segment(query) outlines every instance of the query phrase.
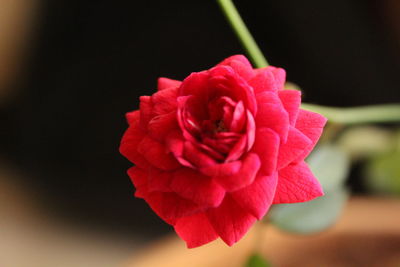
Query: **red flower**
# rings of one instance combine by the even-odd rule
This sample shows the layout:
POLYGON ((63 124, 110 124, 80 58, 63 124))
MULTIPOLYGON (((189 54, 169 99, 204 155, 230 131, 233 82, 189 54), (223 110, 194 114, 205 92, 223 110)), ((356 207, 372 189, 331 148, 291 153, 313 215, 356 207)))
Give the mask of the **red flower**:
POLYGON ((189 248, 200 246, 219 237, 228 245, 232 245, 240 239, 254 223, 265 215, 271 204, 301 202, 310 200, 323 194, 321 186, 312 174, 304 160, 320 137, 326 119, 321 115, 300 109, 301 92, 294 90, 283 90, 285 79, 285 70, 273 67, 253 69, 245 56, 237 55, 225 60, 211 69, 189 75, 183 82, 162 78, 158 79, 158 91, 151 96, 141 96, 140 101, 140 109, 126 114, 130 126, 123 137, 119 151, 137 166, 129 169, 128 173, 136 189, 136 197, 143 198, 162 219, 173 226, 180 237, 186 241, 189 248))

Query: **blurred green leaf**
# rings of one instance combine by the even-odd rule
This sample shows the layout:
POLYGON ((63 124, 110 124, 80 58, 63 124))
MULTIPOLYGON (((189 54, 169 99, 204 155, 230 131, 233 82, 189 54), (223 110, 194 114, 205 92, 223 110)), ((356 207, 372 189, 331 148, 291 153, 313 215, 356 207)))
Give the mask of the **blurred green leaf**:
POLYGON ((400 195, 400 151, 396 150, 384 154, 378 155, 370 159, 365 166, 365 170, 366 184, 371 191, 379 193, 388 194, 400 195))
POLYGON ((262 256, 258 254, 254 254, 252 255, 251 255, 245 265, 245 267, 272 267, 272 265, 265 259, 262 256))
POLYGON ((348 193, 344 186, 344 182, 348 174, 350 166, 350 160, 346 153, 336 146, 330 145, 325 145, 317 147, 307 160, 312 171, 320 182, 325 191, 325 195, 314 200, 302 203, 286 204, 274 205, 269 214, 270 221, 278 227, 287 231, 296 233, 307 234, 322 231, 334 224, 339 216, 348 198, 348 193))
POLYGON ((308 234, 322 231, 334 224, 339 216, 348 198, 348 194, 346 190, 342 188, 338 188, 338 189, 328 192, 323 196, 309 202, 290 204, 283 204, 275 205, 269 214, 271 222, 281 229, 286 231, 303 234, 308 234))
POLYGON ((345 151, 349 154, 351 158, 356 159, 356 160, 375 155, 378 153, 382 153, 390 149, 391 149, 392 144, 393 133, 386 129, 374 126, 360 126, 356 127, 353 127, 345 131, 341 136, 338 141, 338 145, 345 151))
POLYGON ((348 174, 350 166, 350 162, 349 158, 346 153, 337 146, 329 145, 324 145, 316 148, 312 153, 307 159, 310 168, 315 176, 321 184, 325 192, 340 187, 344 182, 348 174))

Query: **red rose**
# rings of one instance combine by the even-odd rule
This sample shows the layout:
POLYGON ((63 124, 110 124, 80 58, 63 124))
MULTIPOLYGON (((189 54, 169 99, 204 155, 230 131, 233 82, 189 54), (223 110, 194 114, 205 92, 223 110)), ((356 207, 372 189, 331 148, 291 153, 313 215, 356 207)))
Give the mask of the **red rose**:
POLYGON ((189 75, 183 82, 162 78, 158 79, 158 91, 151 96, 141 96, 140 101, 140 109, 126 114, 130 126, 123 137, 119 151, 137 166, 129 169, 128 173, 136 189, 136 197, 143 198, 162 219, 173 226, 180 237, 186 241, 189 248, 200 246, 219 237, 228 245, 232 245, 240 239, 254 223, 265 215, 271 204, 301 202, 310 200, 323 194, 321 186, 312 174, 304 160, 320 137, 326 119, 321 115, 300 109, 301 92, 294 90, 283 90, 285 79, 285 70, 273 67, 253 69, 245 56, 237 55, 225 60, 211 69, 189 75))

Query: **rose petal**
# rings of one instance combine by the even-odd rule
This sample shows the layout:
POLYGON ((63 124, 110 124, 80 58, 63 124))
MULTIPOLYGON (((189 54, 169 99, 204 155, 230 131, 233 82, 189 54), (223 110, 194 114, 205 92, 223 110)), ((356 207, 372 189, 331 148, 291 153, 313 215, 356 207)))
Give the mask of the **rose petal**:
POLYGON ((247 135, 242 135, 232 148, 225 160, 225 162, 229 162, 234 161, 241 157, 243 154, 245 150, 247 143, 247 135))
POLYGON ((245 56, 241 55, 235 55, 226 59, 217 65, 224 65, 232 67, 235 71, 237 73, 243 78, 247 80, 251 79, 254 75, 254 72, 252 67, 250 63, 245 56))
POLYGON ((244 55, 238 54, 239 55, 234 55, 229 57, 225 59, 216 66, 223 65, 231 66, 229 65, 231 65, 233 61, 237 61, 242 63, 246 68, 251 68, 252 70, 252 67, 250 63, 246 57, 244 55))
POLYGON ((181 157, 183 154, 183 149, 184 141, 185 141, 182 135, 180 130, 173 130, 175 131, 171 131, 167 136, 165 140, 166 148, 167 146, 168 151, 172 152, 176 157, 181 157))
POLYGON ((254 118, 252 114, 248 111, 247 112, 247 129, 246 133, 247 137, 247 151, 248 151, 252 148, 255 141, 255 135, 256 127, 254 118))
POLYGON ((260 160, 258 155, 254 153, 248 153, 244 159, 242 160, 242 164, 240 170, 236 174, 225 176, 217 176, 213 177, 215 181, 225 188, 229 192, 235 191, 247 186, 253 182, 256 176, 261 164, 260 160))
POLYGON ((158 216, 168 223, 172 225, 176 223, 177 219, 195 214, 204 211, 204 208, 197 205, 191 201, 180 197, 176 193, 172 193, 154 192, 149 194, 145 198, 146 202, 147 202, 158 216))
POLYGON ((268 91, 264 91, 262 92, 257 94, 256 97, 258 105, 264 104, 275 104, 283 107, 284 108, 283 104, 277 93, 277 92, 268 91))
POLYGON ((256 130, 255 141, 254 145, 251 151, 255 153, 259 156, 261 163, 262 163, 260 169, 260 174, 264 176, 268 176, 272 174, 276 170, 278 153, 279 149, 280 139, 278 135, 275 132, 268 128, 262 128, 256 130))
POLYGON ((249 83, 253 88, 256 95, 263 92, 268 91, 274 92, 278 90, 278 87, 273 74, 269 69, 260 69, 256 71, 258 72, 257 73, 249 82, 249 83))
POLYGON ((226 195, 221 205, 217 208, 209 209, 206 214, 216 232, 227 245, 231 246, 242 238, 246 234, 249 229, 254 223, 257 219, 255 217, 241 207, 230 195, 226 195))
POLYGON ((278 92, 279 98, 280 98, 285 109, 288 112, 290 125, 294 126, 296 122, 301 102, 301 91, 297 90, 282 90, 278 92))
POLYGON ((299 112, 295 127, 308 137, 312 142, 299 157, 298 160, 302 160, 309 154, 316 144, 322 133, 324 127, 327 121, 327 119, 321 115, 313 112, 300 109, 299 112))
POLYGON ((284 168, 279 171, 278 183, 273 204, 285 203, 294 203, 308 201, 323 195, 323 191, 321 186, 317 179, 314 176, 305 162, 301 162, 296 164, 291 164, 284 168))
POLYGON ((177 88, 169 88, 171 89, 166 89, 159 91, 152 95, 153 109, 154 114, 157 115, 161 115, 175 111, 177 108, 177 88))
POLYGON ((148 175, 146 171, 138 167, 131 167, 127 172, 132 182, 136 189, 135 196, 139 198, 144 198, 147 194, 148 188, 147 190, 147 185, 148 175))
POLYGON ((255 121, 258 128, 266 127, 271 129, 277 133, 281 137, 281 142, 285 143, 287 138, 289 127, 289 121, 288 114, 282 105, 272 104, 266 103, 262 103, 257 107, 259 107, 257 115, 255 118, 255 121))
POLYGON ((197 171, 187 168, 181 168, 173 173, 173 178, 170 187, 172 191, 176 193, 180 196, 184 198, 192 201, 197 204, 201 206, 210 207, 215 207, 219 206, 223 199, 225 194, 225 190, 221 186, 216 183, 209 177, 201 174, 197 171))
MULTIPOLYGON (((226 158, 218 151, 217 151, 213 148, 205 144, 204 140, 203 139, 203 143, 197 143, 196 146, 201 150, 212 158, 216 161, 222 161, 226 158)), ((227 151, 229 150, 228 148, 227 151)))
POLYGON ((278 163, 277 168, 280 169, 286 167, 290 163, 297 159, 305 150, 305 149, 311 145, 312 141, 305 135, 299 130, 291 126, 289 129, 289 132, 287 142, 281 145, 279 150, 278 163))
POLYGON ((130 161, 136 165, 144 169, 148 168, 150 165, 146 159, 138 152, 137 148, 140 143, 146 135, 139 127, 139 115, 140 117, 139 111, 135 113, 131 114, 130 121, 131 119, 131 124, 124 134, 119 148, 120 153, 124 156, 130 161))
POLYGON ((173 131, 179 129, 179 126, 177 122, 176 115, 177 117, 176 112, 172 112, 167 114, 155 116, 155 117, 151 119, 148 125, 148 132, 151 137, 161 142, 163 142, 168 134, 173 131))
POLYGON ((258 176, 252 184, 244 188, 237 191, 231 193, 232 196, 239 205, 245 210, 251 213, 255 217, 259 220, 265 215, 271 205, 274 198, 275 191, 278 177, 276 172, 269 176, 258 176))
POLYGON ((139 123, 140 114, 140 110, 136 110, 131 112, 126 113, 126 118, 129 125, 137 123, 139 123))
POLYGON ((181 218, 179 218, 174 226, 176 232, 187 244, 187 248, 194 248, 210 242, 218 238, 218 236, 210 222, 205 213, 198 213, 193 215, 181 218))
POLYGON ((184 145, 185 141, 180 131, 176 130, 172 132, 166 137, 166 146, 169 152, 170 150, 171 152, 179 162, 180 163, 184 166, 192 168, 195 168, 192 164, 185 159, 183 157, 184 145))
POLYGON ((180 165, 170 152, 166 148, 164 145, 149 137, 150 136, 145 136, 139 144, 137 149, 140 154, 142 154, 145 159, 154 166, 160 169, 167 171, 173 170, 181 166, 180 165))
MULTIPOLYGON (((202 136, 202 143, 207 146, 222 154, 226 154, 230 151, 232 150, 232 146, 234 146, 239 140, 243 135, 232 133, 234 135, 227 135, 231 132, 219 132, 210 137, 206 135, 207 136, 202 136)), ((221 159, 223 160, 227 157, 225 156, 221 159)))
POLYGON ((170 187, 173 177, 173 172, 169 172, 163 171, 153 167, 148 169, 148 176, 147 187, 149 192, 153 192, 157 191, 162 192, 172 192, 171 187, 170 187))
POLYGON ((230 162, 218 164, 216 164, 201 168, 200 171, 205 175, 213 177, 220 176, 231 176, 239 172, 240 169, 242 165, 242 161, 237 160, 237 161, 230 162))
POLYGON ((142 128, 143 129, 147 129, 147 126, 149 122, 154 115, 153 114, 153 105, 152 100, 150 96, 141 96, 140 99, 140 125, 142 128))
POLYGON ((166 89, 179 87, 182 82, 180 81, 167 78, 163 77, 161 77, 158 79, 158 83, 157 88, 159 91, 162 90, 166 89))
POLYGON ((245 113, 245 109, 242 101, 239 101, 235 107, 233 114, 232 119, 230 126, 230 131, 233 132, 240 132, 243 128, 245 124, 246 120, 245 113))
POLYGON ((216 161, 207 154, 203 152, 190 142, 188 141, 187 140, 184 144, 183 157, 194 166, 198 168, 204 167, 217 164, 216 163, 216 161))
POLYGON ((284 69, 271 66, 268 66, 267 68, 272 71, 273 74, 279 90, 281 90, 285 87, 284 86, 286 79, 286 72, 284 69))
POLYGON ((209 74, 208 89, 209 93, 208 94, 211 99, 213 95, 218 96, 230 96, 234 100, 240 100, 244 103, 246 108, 255 115, 257 112, 257 105, 253 89, 247 82, 247 81, 240 76, 235 73, 231 67, 225 66, 218 66, 209 70, 209 74), (209 89, 212 88, 212 91, 209 89))
MULTIPOLYGON (((193 108, 193 103, 187 104, 191 99, 191 102, 197 102, 194 96, 184 96, 182 97, 178 97, 177 102, 178 102, 177 119, 184 138, 189 141, 196 142, 196 138, 194 136, 201 134, 201 128, 196 119, 196 117, 203 117, 199 114, 192 114, 189 110, 193 108)), ((197 111, 197 113, 204 113, 204 110, 201 111, 197 111)), ((196 113, 196 110, 193 111, 196 113)))
MULTIPOLYGON (((184 80, 178 90, 178 95, 181 96, 187 96, 192 95, 199 96, 204 95, 206 90, 208 87, 208 83, 209 75, 207 71, 202 71, 204 72, 196 72, 192 73, 186 78, 184 80)), ((203 99, 204 101, 207 99, 203 99)))

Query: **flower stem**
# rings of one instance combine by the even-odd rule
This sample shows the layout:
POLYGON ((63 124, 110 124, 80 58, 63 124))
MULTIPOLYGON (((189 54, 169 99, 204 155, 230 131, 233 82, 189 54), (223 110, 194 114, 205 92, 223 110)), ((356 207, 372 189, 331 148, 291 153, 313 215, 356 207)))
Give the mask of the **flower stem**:
MULTIPOLYGON (((400 105, 398 104, 379 105, 358 107, 344 108, 328 107, 310 104, 302 104, 302 108, 322 114, 332 122, 343 124, 359 124, 368 123, 389 122, 400 121, 400 105)), ((269 65, 257 44, 243 21, 232 0, 217 0, 218 3, 239 40, 254 64, 258 69, 269 65)))
POLYGON ((329 107, 311 104, 307 104, 303 103, 301 107, 304 109, 318 113, 324 115, 329 121, 337 123, 345 124, 349 125, 371 123, 378 123, 393 122, 400 121, 400 104, 388 104, 368 106, 354 107, 345 108, 329 107))
POLYGON ((232 28, 236 34, 242 45, 256 67, 259 68, 265 67, 269 65, 257 44, 243 21, 239 13, 231 0, 217 0, 226 18, 229 22, 232 28))

